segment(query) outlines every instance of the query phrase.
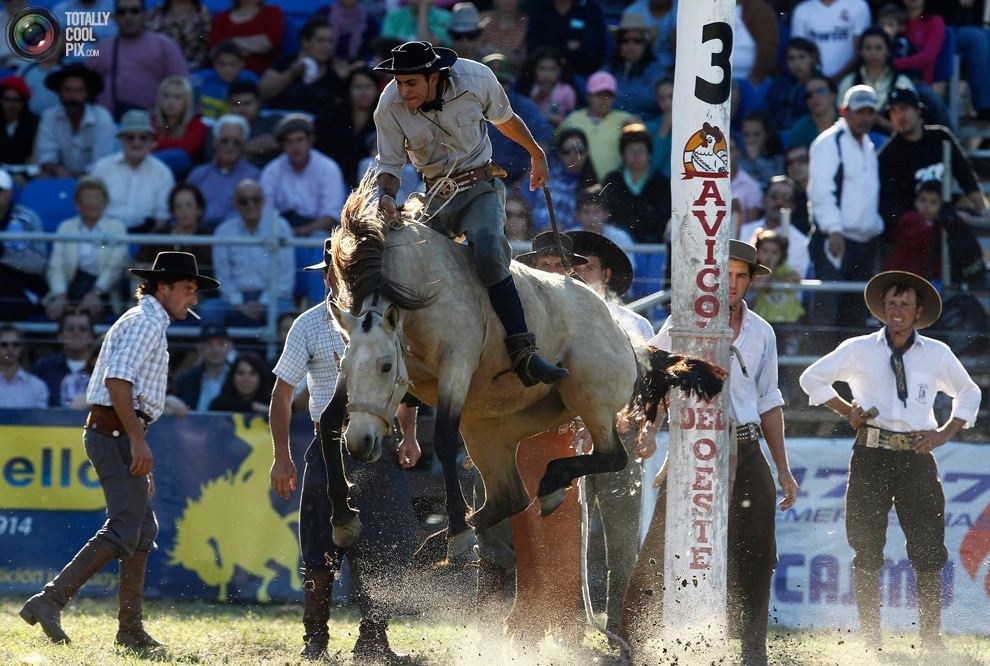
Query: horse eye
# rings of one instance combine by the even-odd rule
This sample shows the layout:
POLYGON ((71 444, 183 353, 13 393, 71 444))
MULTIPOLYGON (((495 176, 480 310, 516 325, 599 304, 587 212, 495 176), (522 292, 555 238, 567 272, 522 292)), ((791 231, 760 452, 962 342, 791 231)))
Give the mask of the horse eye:
POLYGON ((382 373, 386 373, 390 371, 392 367, 392 363, 385 363, 382 368, 382 373))

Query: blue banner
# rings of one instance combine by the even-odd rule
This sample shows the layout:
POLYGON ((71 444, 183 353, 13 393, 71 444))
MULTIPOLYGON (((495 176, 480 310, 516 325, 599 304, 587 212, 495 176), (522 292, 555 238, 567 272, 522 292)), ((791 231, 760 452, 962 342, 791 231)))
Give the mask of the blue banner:
MULTIPOLYGON (((270 489, 269 475, 273 455, 269 428, 264 418, 238 415, 198 414, 182 417, 162 417, 147 433, 155 459, 156 494, 152 502, 159 521, 158 551, 150 556, 146 587, 148 597, 267 602, 301 599, 297 533, 298 491, 284 501, 270 489)), ((81 431, 86 412, 65 410, 0 410, 0 592, 22 596, 33 594, 61 569, 105 521, 103 491, 84 451, 81 431)), ((301 477, 303 454, 312 439, 312 422, 305 418, 292 419, 292 454, 301 477)), ((98 596, 116 594, 116 571, 108 567, 83 588, 82 595, 98 596)))

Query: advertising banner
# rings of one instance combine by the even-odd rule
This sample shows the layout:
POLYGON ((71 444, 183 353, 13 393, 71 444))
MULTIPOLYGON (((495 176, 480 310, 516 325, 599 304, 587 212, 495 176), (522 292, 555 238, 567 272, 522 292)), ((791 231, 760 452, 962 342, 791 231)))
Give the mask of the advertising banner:
MULTIPOLYGON (((234 415, 204 415, 162 418, 148 432, 155 459, 156 495, 153 502, 160 524, 158 551, 149 558, 148 597, 256 602, 300 600, 301 593, 296 525, 298 491, 287 501, 270 491, 271 442, 267 424, 263 418, 234 415)), ((0 410, 0 594, 28 597, 39 590, 104 523, 103 494, 83 450, 81 428, 85 413, 65 410, 0 410)), ((801 487, 798 502, 791 510, 777 513, 778 563, 772 586, 771 625, 806 628, 854 628, 857 623, 851 584, 852 552, 845 539, 844 496, 851 442, 843 439, 789 439, 787 443, 792 469, 801 487)), ((990 634, 990 446, 951 442, 935 451, 946 499, 946 543, 950 558, 943 572, 944 632, 990 634)), ((917 619, 913 572, 905 552, 903 534, 892 510, 885 553, 887 560, 883 573, 883 621, 885 627, 915 630, 917 619)), ((311 440, 311 423, 305 418, 293 419, 292 454, 301 474, 304 450, 311 440)), ((114 596, 118 576, 111 565, 82 589, 83 596, 114 596)), ((665 456, 666 435, 656 455, 665 456)))

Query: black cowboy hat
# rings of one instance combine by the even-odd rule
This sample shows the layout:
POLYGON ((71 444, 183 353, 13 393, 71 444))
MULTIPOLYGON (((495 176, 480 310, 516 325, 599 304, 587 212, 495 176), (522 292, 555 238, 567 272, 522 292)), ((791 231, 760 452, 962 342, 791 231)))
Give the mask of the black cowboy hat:
POLYGON ((745 263, 755 270, 754 277, 769 275, 773 271, 766 266, 759 263, 757 259, 757 248, 752 244, 737 240, 730 239, 729 258, 741 261, 745 263))
POLYGON ((304 267, 303 271, 311 271, 322 270, 333 264, 332 263, 332 238, 327 238, 324 243, 323 260, 318 263, 304 267))
MULTIPOLYGON (((554 232, 547 231, 539 234, 532 239, 532 251, 518 255, 514 260, 534 268, 540 256, 559 256, 554 232)), ((560 234, 560 241, 561 247, 571 265, 582 265, 588 263, 587 258, 574 252, 574 241, 565 234, 560 234)))
POLYGON ((191 279, 196 281, 200 290, 210 290, 219 288, 220 283, 214 279, 199 273, 196 258, 192 253, 168 251, 158 253, 151 269, 132 268, 128 270, 133 274, 147 280, 191 279))
POLYGON ((47 75, 44 80, 45 87, 57 93, 59 92, 62 84, 66 78, 77 77, 82 78, 88 89, 91 100, 101 93, 104 88, 104 82, 101 75, 81 63, 71 63, 54 72, 47 75))
POLYGON ((618 296, 622 296, 631 286, 633 279, 633 267, 630 258, 618 245, 603 235, 595 232, 577 230, 565 232, 564 236, 572 238, 575 251, 585 256, 590 255, 598 256, 603 267, 611 270, 611 276, 607 284, 607 288, 618 296))
POLYGON ((886 324, 882 296, 891 286, 899 284, 913 289, 917 296, 917 304, 922 307, 922 312, 914 326, 917 330, 932 326, 941 315, 942 305, 938 292, 930 282, 915 274, 904 271, 886 271, 874 276, 868 283, 864 290, 864 300, 872 315, 880 321, 886 324))
POLYGON ((451 67, 458 58, 457 52, 443 47, 436 47, 425 41, 410 41, 391 49, 392 58, 379 63, 373 70, 391 74, 427 74, 451 67))

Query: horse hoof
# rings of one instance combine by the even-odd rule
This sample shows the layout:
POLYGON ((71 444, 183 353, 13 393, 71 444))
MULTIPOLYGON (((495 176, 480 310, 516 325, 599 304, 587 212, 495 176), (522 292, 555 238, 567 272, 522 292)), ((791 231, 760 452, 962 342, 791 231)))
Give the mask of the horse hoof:
POLYGON ((546 517, 552 514, 564 501, 565 497, 565 493, 564 489, 559 489, 547 495, 539 497, 542 517, 546 517))
POLYGON ((355 544, 362 530, 362 525, 359 517, 355 516, 345 523, 332 525, 332 539, 335 545, 340 548, 350 548, 355 544))
POLYGON ((470 529, 465 529, 458 533, 447 538, 447 559, 453 561, 471 551, 478 542, 474 531, 470 529))

